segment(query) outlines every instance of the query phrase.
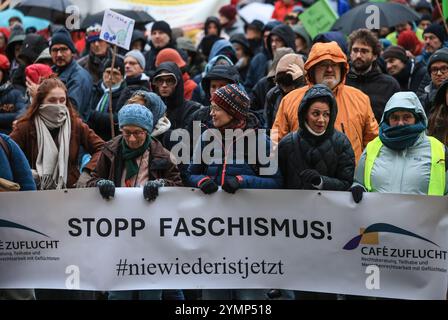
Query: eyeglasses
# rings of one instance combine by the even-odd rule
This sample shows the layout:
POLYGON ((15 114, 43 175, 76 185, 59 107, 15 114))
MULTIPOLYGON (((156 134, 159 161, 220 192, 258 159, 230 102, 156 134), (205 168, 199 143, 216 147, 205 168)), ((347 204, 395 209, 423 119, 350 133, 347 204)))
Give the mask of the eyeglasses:
POLYGON ((162 86, 165 82, 167 86, 175 86, 177 82, 175 78, 171 77, 164 78, 158 77, 159 78, 155 78, 154 81, 153 81, 156 86, 162 86))
POLYGON ((334 62, 329 61, 327 62, 321 62, 316 65, 317 68, 328 69, 328 67, 332 67, 330 68, 335 69, 338 65, 338 63, 334 63, 334 62))
POLYGON ((142 130, 135 131, 121 130, 123 136, 127 138, 128 138, 132 135, 137 138, 145 136, 147 133, 146 131, 142 130))
POLYGON ((363 55, 369 54, 371 51, 371 50, 364 48, 352 48, 352 52, 356 54, 359 53, 363 55))
POLYGON ((51 53, 55 53, 56 55, 59 51, 63 54, 67 52, 69 50, 71 50, 67 47, 61 47, 57 48, 53 47, 52 49, 51 47, 51 53))
POLYGON ((439 68, 435 67, 430 68, 430 71, 432 75, 437 75, 440 70, 441 74, 446 74, 448 71, 448 66, 443 66, 439 68))

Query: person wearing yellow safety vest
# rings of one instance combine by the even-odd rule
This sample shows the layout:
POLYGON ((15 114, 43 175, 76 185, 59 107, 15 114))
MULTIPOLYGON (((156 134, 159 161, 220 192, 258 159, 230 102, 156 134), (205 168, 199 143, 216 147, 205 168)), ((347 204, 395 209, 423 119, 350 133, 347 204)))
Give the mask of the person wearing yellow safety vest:
POLYGON ((354 184, 351 189, 354 201, 360 203, 364 191, 373 192, 410 194, 433 195, 443 196, 447 194, 446 171, 446 147, 435 138, 427 135, 426 130, 428 122, 425 112, 417 96, 412 92, 398 92, 393 95, 386 105, 380 125, 379 136, 368 144, 362 155, 355 172, 354 184))

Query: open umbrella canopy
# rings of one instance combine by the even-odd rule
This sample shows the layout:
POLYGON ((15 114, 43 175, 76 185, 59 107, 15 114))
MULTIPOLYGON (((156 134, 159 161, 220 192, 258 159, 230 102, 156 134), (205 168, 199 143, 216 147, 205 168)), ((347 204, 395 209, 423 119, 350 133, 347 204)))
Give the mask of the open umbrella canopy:
POLYGON ((368 2, 355 7, 344 14, 336 21, 332 27, 332 31, 339 31, 348 34, 357 29, 363 28, 374 29, 378 29, 382 27, 393 27, 401 23, 412 21, 420 20, 420 15, 415 11, 409 7, 398 3, 386 2, 368 2))
MULTIPOLYGON (((139 29, 143 28, 147 24, 156 20, 146 12, 140 10, 140 11, 121 9, 109 9, 115 12, 123 15, 134 20, 135 20, 135 27, 139 29)), ((85 18, 81 24, 81 29, 85 29, 95 24, 96 23, 102 25, 104 14, 104 10, 93 14, 89 15, 85 18)))
POLYGON ((0 27, 7 27, 9 18, 14 17, 18 17, 22 20, 24 28, 26 29, 30 27, 33 27, 37 29, 37 30, 41 30, 47 28, 50 23, 50 21, 44 19, 28 16, 24 16, 24 15, 21 11, 14 9, 6 9, 8 10, 1 11, 0 14, 0 27))
POLYGON ((29 16, 36 17, 48 20, 54 23, 64 23, 66 18, 68 15, 66 12, 66 8, 74 4, 69 0, 22 0, 13 8, 22 12, 25 16, 29 16))

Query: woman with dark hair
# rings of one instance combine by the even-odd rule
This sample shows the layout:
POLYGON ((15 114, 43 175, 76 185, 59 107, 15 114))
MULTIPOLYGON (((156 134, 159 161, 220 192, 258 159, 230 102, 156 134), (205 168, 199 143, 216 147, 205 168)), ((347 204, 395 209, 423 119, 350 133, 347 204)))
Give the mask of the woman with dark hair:
POLYGON ((24 116, 20 118, 10 136, 23 150, 33 171, 39 190, 46 190, 81 187, 85 187, 87 182, 90 178, 90 172, 94 169, 102 148, 104 141, 93 132, 81 119, 67 96, 67 90, 62 81, 56 78, 51 78, 42 81, 32 102, 24 116), (81 147, 93 156, 85 167, 80 175, 78 156, 81 147))
POLYGON ((430 111, 428 129, 428 135, 432 136, 436 138, 440 141, 446 146, 448 146, 448 90, 448 80, 443 82, 439 89, 437 91, 436 96, 434 101, 434 105, 430 111))

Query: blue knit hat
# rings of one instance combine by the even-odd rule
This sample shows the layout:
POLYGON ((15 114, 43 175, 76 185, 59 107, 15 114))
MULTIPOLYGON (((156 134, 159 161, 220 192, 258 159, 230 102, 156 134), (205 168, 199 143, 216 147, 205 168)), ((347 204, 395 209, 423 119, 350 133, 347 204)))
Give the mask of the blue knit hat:
POLYGON ((145 106, 152 112, 153 116, 153 120, 154 124, 157 124, 160 119, 165 115, 167 108, 165 104, 159 95, 155 94, 155 93, 142 90, 139 90, 134 93, 134 95, 138 95, 143 97, 145 101, 145 106))
POLYGON ((70 34, 65 28, 61 28, 54 33, 51 39, 50 46, 50 50, 51 52, 51 47, 56 44, 63 44, 67 46, 72 52, 72 53, 76 53, 77 51, 75 47, 70 34))
POLYGON ((153 130, 153 115, 149 109, 139 104, 130 104, 123 106, 120 110, 118 114, 118 120, 120 128, 127 125, 132 125, 140 127, 144 129, 150 134, 153 130))

